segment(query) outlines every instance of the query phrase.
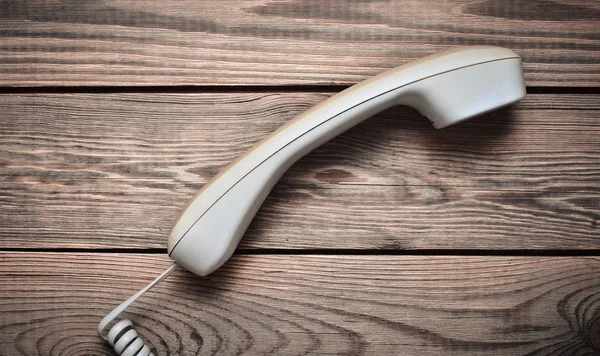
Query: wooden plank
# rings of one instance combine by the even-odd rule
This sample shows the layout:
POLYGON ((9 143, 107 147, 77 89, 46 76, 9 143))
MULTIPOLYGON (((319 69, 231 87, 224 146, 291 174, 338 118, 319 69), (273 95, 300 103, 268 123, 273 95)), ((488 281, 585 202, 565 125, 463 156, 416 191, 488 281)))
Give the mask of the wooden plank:
MULTIPOLYGON (((577 355, 592 354, 599 351, 600 295, 600 261, 596 258, 514 257, 350 256, 321 256, 240 255, 208 278, 199 278, 181 269, 132 305, 123 316, 132 319, 138 331, 159 355, 174 354, 322 354, 471 355, 562 354, 577 355)), ((96 325, 104 314, 150 280, 169 264, 167 256, 127 254, 4 253, 0 254, 0 354, 7 355, 111 354, 108 348, 96 335, 96 325)))
MULTIPOLYGON (((308 155, 291 169, 273 191, 247 233, 242 247, 254 248, 495 249, 598 249, 600 213, 600 113, 598 95, 531 95, 522 103, 439 132, 411 108, 396 108, 369 120, 308 155)), ((220 169, 262 137, 327 95, 311 93, 248 93, 146 94, 30 94, 0 96, 0 109, 5 118, 0 123, 0 247, 163 248, 170 229, 189 198, 220 169)))
POLYGON ((291 0, 287 1, 138 1, 84 2, 73 0, 56 1, 4 1, 0 10, 0 86, 156 85, 310 85, 352 84, 385 70, 450 47, 468 45, 497 45, 512 48, 523 57, 528 86, 596 86, 600 85, 599 28, 600 4, 595 0, 536 2, 519 1, 503 2, 494 0, 349 2, 291 0))

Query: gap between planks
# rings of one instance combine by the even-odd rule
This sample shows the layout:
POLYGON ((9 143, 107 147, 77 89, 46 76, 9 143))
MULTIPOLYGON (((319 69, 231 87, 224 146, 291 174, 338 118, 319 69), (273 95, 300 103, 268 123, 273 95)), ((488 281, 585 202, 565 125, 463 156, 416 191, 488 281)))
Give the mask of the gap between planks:
MULTIPOLYGON (((366 249, 338 249, 334 248, 328 249, 296 249, 274 248, 262 248, 239 248, 235 250, 234 255, 277 255, 300 256, 402 256, 468 256, 481 257, 485 256, 526 257, 600 257, 600 249, 582 249, 572 250, 558 249, 552 250, 530 249, 497 250, 475 249, 435 249, 401 250, 366 249)), ((167 255, 167 250, 162 248, 53 248, 25 247, 21 248, 0 248, 0 252, 28 252, 45 254, 60 253, 94 253, 113 254, 162 255, 167 255)))
MULTIPOLYGON (((350 87, 349 85, 237 85, 223 86, 225 85, 183 85, 133 86, 90 86, 83 85, 79 86, 43 86, 21 87, 0 87, 0 94, 88 94, 133 93, 247 93, 311 93, 315 92, 330 93, 338 93, 350 87)), ((600 94, 600 87, 585 87, 537 86, 526 86, 527 94, 600 94)))

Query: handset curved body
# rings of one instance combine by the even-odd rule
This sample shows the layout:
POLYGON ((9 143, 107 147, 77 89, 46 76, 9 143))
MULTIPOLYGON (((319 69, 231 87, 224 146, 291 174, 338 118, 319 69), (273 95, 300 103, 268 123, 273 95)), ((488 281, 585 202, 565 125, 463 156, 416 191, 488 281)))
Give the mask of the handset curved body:
POLYGON ((456 49, 436 54, 388 71, 351 87, 321 103, 290 121, 255 145, 247 152, 229 165, 201 189, 188 204, 168 238, 168 253, 178 264, 199 275, 206 275, 214 271, 229 259, 254 216, 274 185, 288 168, 300 158, 315 148, 378 112, 396 105, 407 105, 415 108, 430 119, 436 128, 442 128, 523 99, 526 93, 520 57, 510 50, 498 47, 478 47, 456 49))

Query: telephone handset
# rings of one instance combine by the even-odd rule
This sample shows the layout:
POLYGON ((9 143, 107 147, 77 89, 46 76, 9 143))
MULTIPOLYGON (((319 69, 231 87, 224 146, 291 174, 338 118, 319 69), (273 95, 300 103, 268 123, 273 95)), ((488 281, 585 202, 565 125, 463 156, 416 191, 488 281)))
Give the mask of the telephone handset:
MULTIPOLYGON (((407 105, 415 108, 430 120, 438 130, 520 100, 526 95, 525 86, 520 57, 509 49, 487 46, 476 46, 455 49, 432 55, 385 72, 351 87, 328 99, 290 121, 255 145, 244 154, 226 167, 200 190, 187 205, 168 238, 168 254, 178 264, 201 277, 213 272, 229 259, 254 216, 272 188, 287 169, 300 158, 322 144, 375 114, 395 105, 407 105)), ((125 356, 130 349, 140 355, 149 355, 149 348, 141 342, 127 319, 112 327, 108 337, 111 344, 122 344, 118 351, 125 356)), ((98 330, 100 335, 111 320, 137 297, 174 270, 174 266, 147 287, 117 308, 100 323, 98 330)))
POLYGON ((202 276, 211 273, 229 259, 249 224, 271 189, 285 171, 297 160, 315 148, 378 112, 396 105, 407 105, 415 108, 431 120, 434 126, 439 129, 522 99, 525 95, 525 88, 519 56, 507 49, 495 47, 469 47, 436 54, 383 73, 339 93, 292 120, 255 145, 242 156, 228 166, 200 190, 188 205, 176 224, 168 239, 168 253, 176 262, 190 271, 202 276))

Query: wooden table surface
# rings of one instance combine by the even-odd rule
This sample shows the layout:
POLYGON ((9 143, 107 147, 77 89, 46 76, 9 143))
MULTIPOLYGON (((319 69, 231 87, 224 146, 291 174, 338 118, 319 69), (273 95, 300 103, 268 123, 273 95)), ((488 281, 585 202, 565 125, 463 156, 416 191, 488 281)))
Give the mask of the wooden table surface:
POLYGON ((379 114, 307 155, 286 173, 259 212, 231 261, 205 279, 180 269, 124 312, 158 355, 228 354, 515 355, 600 355, 600 3, 596 1, 458 0, 336 2, 331 0, 233 1, 61 1, 0 1, 0 355, 66 355, 113 354, 94 329, 102 316, 169 266, 165 239, 188 199, 219 170, 267 134, 315 104, 354 83, 417 58, 456 46, 488 44, 509 47, 523 57, 528 94, 523 102, 438 132, 412 108, 398 107, 379 114))

